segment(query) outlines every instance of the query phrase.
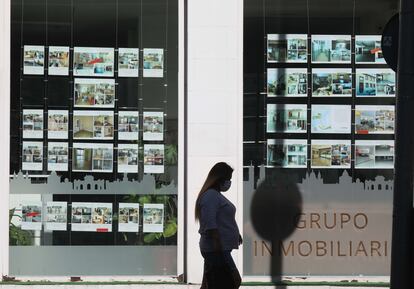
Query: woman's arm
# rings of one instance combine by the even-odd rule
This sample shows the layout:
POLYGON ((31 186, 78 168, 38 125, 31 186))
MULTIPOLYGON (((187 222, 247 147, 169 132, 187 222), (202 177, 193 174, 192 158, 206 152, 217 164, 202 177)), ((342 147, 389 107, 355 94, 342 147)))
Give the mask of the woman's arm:
POLYGON ((222 246, 220 236, 218 229, 208 229, 210 230, 206 230, 206 234, 213 240, 213 247, 215 252, 219 252, 222 251, 222 246))

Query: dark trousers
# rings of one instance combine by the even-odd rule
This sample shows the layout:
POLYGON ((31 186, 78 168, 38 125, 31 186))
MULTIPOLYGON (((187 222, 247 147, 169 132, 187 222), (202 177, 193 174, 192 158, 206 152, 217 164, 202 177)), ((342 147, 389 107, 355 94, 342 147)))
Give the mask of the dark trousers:
POLYGON ((236 289, 240 287, 241 279, 240 275, 234 262, 231 255, 231 251, 211 252, 201 252, 204 259, 204 269, 203 280, 202 284, 201 289, 236 289))

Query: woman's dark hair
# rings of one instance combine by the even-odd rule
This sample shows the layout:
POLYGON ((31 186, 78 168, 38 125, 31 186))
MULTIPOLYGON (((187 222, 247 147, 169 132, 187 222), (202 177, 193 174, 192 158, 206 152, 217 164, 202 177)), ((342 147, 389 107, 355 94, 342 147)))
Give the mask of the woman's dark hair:
POLYGON ((196 201, 195 210, 195 217, 197 221, 200 217, 200 211, 199 200, 205 191, 206 191, 211 188, 218 188, 223 181, 231 179, 233 171, 233 168, 228 165, 227 163, 223 162, 217 162, 211 169, 199 193, 196 201))

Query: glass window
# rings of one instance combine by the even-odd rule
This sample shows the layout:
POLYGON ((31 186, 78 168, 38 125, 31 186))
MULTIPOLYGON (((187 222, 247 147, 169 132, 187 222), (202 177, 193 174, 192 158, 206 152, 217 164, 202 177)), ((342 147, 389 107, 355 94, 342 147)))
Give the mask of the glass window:
POLYGON ((119 275, 177 275, 177 258, 178 110, 178 1, 154 0, 62 0, 56 1, 36 0, 30 1, 12 0, 11 128, 10 199, 10 275, 42 276, 119 275))
POLYGON ((385 63, 380 46, 382 30, 387 22, 398 10, 398 1, 310 0, 244 0, 244 194, 244 274, 248 276, 272 276, 278 279, 283 275, 320 276, 337 275, 339 266, 343 275, 389 275, 392 210, 392 191, 394 156, 395 74, 385 63))

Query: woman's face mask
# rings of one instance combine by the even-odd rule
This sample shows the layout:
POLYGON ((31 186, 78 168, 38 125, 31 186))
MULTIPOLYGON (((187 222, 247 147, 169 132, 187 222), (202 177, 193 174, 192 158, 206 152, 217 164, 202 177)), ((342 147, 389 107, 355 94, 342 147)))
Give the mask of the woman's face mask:
POLYGON ((231 186, 231 181, 229 180, 224 181, 221 185, 220 183, 220 190, 221 192, 225 192, 229 190, 231 186))

